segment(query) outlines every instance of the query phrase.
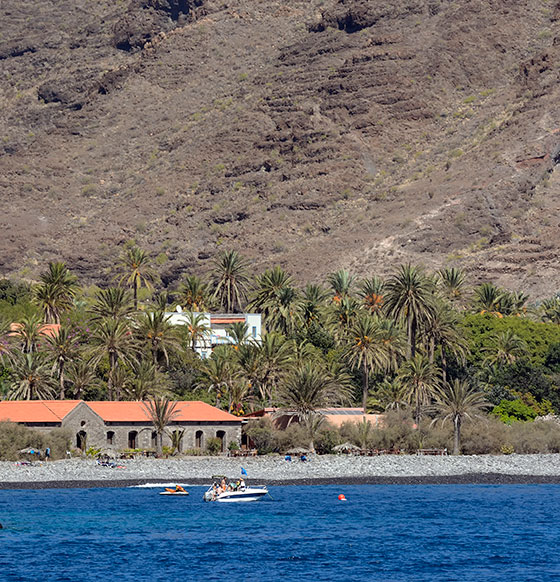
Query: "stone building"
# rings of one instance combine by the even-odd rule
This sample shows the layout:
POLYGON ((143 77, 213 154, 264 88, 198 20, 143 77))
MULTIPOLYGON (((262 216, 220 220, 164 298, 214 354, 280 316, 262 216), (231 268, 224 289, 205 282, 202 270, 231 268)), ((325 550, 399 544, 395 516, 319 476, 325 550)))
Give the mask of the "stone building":
MULTIPOLYGON (((107 450, 140 449, 156 449, 156 434, 144 403, 137 401, 132 402, 124 401, 0 401, 0 421, 12 421, 38 430, 49 431, 58 427, 67 429, 73 436, 73 447, 84 450, 91 447, 107 450)), ((173 419, 167 427, 167 433, 163 439, 164 446, 171 446, 170 433, 177 432, 180 452, 189 449, 205 449, 208 438, 220 438, 223 452, 231 442, 240 443, 242 419, 200 401, 178 401, 173 419)))

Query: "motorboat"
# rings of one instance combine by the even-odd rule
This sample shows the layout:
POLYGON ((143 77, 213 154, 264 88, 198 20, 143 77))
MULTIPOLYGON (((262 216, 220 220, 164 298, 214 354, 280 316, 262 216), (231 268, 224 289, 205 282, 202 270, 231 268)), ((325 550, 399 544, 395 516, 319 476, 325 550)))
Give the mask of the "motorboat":
POLYGON ((178 485, 174 488, 172 488, 166 487, 165 490, 159 493, 161 495, 184 496, 188 496, 189 494, 182 486, 178 485))
POLYGON ((212 486, 205 492, 203 497, 204 501, 211 502, 229 503, 234 502, 248 502, 257 501, 269 493, 266 485, 256 486, 247 486, 243 479, 237 480, 229 480, 224 477, 220 476, 218 481, 215 480, 212 486))

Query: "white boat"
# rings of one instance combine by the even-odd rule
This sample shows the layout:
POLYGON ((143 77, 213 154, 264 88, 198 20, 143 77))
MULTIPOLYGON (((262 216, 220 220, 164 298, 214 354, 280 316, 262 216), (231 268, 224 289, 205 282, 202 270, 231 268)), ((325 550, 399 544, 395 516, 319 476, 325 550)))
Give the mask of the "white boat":
POLYGON ((228 484, 226 479, 222 477, 222 481, 226 480, 226 489, 220 488, 219 490, 215 482, 205 493, 203 497, 204 501, 225 503, 240 502, 248 502, 257 501, 269 493, 266 485, 256 486, 246 486, 242 480, 239 486, 228 484))

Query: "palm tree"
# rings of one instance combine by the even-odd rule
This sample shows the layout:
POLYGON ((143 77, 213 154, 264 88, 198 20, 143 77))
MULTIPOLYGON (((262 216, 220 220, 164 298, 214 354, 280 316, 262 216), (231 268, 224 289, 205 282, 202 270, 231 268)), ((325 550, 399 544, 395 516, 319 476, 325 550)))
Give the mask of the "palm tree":
MULTIPOLYGON (((345 403, 351 401, 351 391, 334 385, 327 371, 318 362, 308 361, 294 367, 280 385, 278 396, 282 409, 298 418, 300 422, 306 423, 318 409, 325 408, 340 403, 345 403)), ((312 441, 310 448, 314 449, 312 441)))
POLYGON ((239 346, 245 344, 249 341, 249 327, 247 323, 239 321, 240 322, 235 322, 228 327, 227 332, 228 336, 231 338, 233 345, 239 346))
POLYGON ((441 289, 443 296, 451 302, 456 304, 461 303, 465 295, 466 279, 465 272, 458 268, 452 267, 450 268, 443 268, 437 271, 437 282, 441 289))
POLYGON ((388 315, 405 321, 409 345, 408 356, 414 358, 416 351, 417 335, 420 327, 433 316, 433 309, 434 281, 426 276, 421 268, 409 265, 402 265, 397 274, 392 276, 386 283, 386 295, 385 308, 388 315))
POLYGON ((380 370, 386 368, 388 364, 388 355, 384 344, 382 341, 379 327, 376 320, 372 316, 364 315, 356 320, 348 335, 348 342, 346 346, 345 359, 355 368, 361 369, 362 373, 362 406, 365 414, 367 409, 367 400, 369 392, 369 375, 372 370, 380 370))
MULTIPOLYGON (((114 375, 120 361, 126 363, 130 363, 139 351, 131 330, 127 321, 123 320, 104 319, 99 322, 94 329, 90 339, 92 346, 92 364, 97 365, 106 355, 109 363, 109 370, 107 387, 108 391, 109 400, 113 400, 114 375)), ((118 400, 121 394, 117 393, 115 398, 118 400)))
POLYGON ((399 378, 389 379, 385 378, 377 390, 377 397, 379 401, 383 406, 385 410, 399 410, 407 406, 406 391, 407 389, 399 378))
POLYGON ((76 334, 66 327, 61 327, 56 335, 46 337, 47 343, 47 350, 53 359, 53 371, 56 371, 60 388, 59 397, 61 401, 65 398, 65 366, 72 361, 76 355, 77 348, 78 344, 76 334))
POLYGON ((156 365, 148 359, 142 359, 139 361, 132 361, 131 366, 131 373, 125 388, 126 395, 129 399, 138 401, 161 396, 163 391, 167 388, 168 382, 166 375, 161 372, 156 365))
POLYGON ((207 338, 211 335, 211 328, 208 323, 208 319, 204 313, 188 312, 184 314, 186 322, 183 326, 186 338, 193 352, 195 352, 197 346, 201 344, 205 346, 207 338))
POLYGON ((489 405, 484 393, 476 390, 465 381, 455 379, 453 383, 444 385, 444 387, 437 388, 434 392, 435 400, 434 407, 437 417, 433 422, 439 419, 444 423, 449 421, 453 422, 454 430, 454 443, 453 454, 456 455, 460 454, 460 445, 461 429, 462 425, 465 420, 470 420, 480 415, 489 405))
POLYGON ((142 403, 146 414, 153 424, 156 435, 156 444, 157 454, 161 457, 163 446, 163 437, 167 427, 179 413, 177 409, 178 403, 171 401, 165 397, 161 397, 142 403))
POLYGON ((132 294, 129 291, 121 287, 110 287, 97 292, 95 302, 89 310, 92 316, 93 321, 99 320, 104 318, 121 319, 129 316, 135 311, 132 294))
MULTIPOLYGON (((220 400, 224 395, 231 399, 230 391, 232 386, 238 375, 238 371, 233 356, 234 353, 230 346, 218 346, 209 358, 203 361, 199 383, 199 385, 206 387, 209 392, 214 392, 216 397, 216 407, 220 408, 220 400)), ((230 405, 232 400, 229 400, 230 405)))
POLYGON ((440 384, 438 368, 424 356, 420 354, 416 354, 413 358, 405 362, 400 370, 399 377, 406 389, 406 394, 407 402, 414 405, 416 426, 419 425, 422 409, 424 406, 428 404, 433 395, 434 391, 440 384))
POLYGON ((261 275, 256 278, 254 289, 251 294, 247 309, 252 312, 262 313, 265 322, 267 321, 272 307, 280 291, 285 288, 289 288, 293 286, 293 279, 289 274, 278 266, 276 266, 272 269, 268 269, 261 275))
POLYGON ((436 347, 440 348, 442 375, 442 379, 444 383, 446 382, 447 368, 447 354, 452 353, 459 361, 464 362, 469 349, 468 343, 461 334, 459 324, 459 319, 456 311, 452 310, 447 304, 442 301, 436 301, 434 304, 434 311, 433 316, 426 324, 424 331, 424 335, 426 339, 426 346, 430 362, 434 362, 436 347))
POLYGON ((51 399, 55 393, 56 381, 52 376, 50 372, 50 365, 44 354, 28 352, 29 353, 15 352, 10 359, 10 371, 9 390, 7 396, 9 400, 33 400, 38 399, 42 400, 51 399))
POLYGON ((235 251, 232 250, 221 253, 214 262, 214 284, 215 288, 213 296, 228 313, 240 310, 248 290, 247 261, 235 251))
POLYGON ((504 291, 500 289, 491 283, 483 283, 474 290, 474 301, 473 303, 475 311, 482 313, 489 313, 500 317, 503 315, 501 309, 501 303, 504 297, 504 291))
POLYGON ((490 345, 481 349, 482 352, 487 354, 484 361, 485 365, 498 366, 514 363, 517 359, 527 354, 528 349, 526 343, 509 328, 506 331, 499 333, 492 338, 490 345))
POLYGON ((282 333, 287 336, 292 336, 302 322, 302 318, 301 314, 302 308, 302 302, 298 292, 292 287, 284 287, 277 292, 276 296, 270 299, 264 306, 265 309, 269 314, 266 322, 267 330, 282 333))
POLYGON ((169 352, 178 351, 181 346, 177 330, 170 320, 171 316, 166 314, 162 311, 143 313, 138 320, 136 330, 136 334, 140 342, 146 344, 151 351, 153 364, 157 367, 160 356, 162 354, 167 365, 169 364, 169 352))
POLYGON ((31 315, 23 318, 20 323, 16 324, 11 335, 23 353, 31 353, 37 351, 40 341, 43 336, 42 330, 44 329, 44 325, 40 316, 36 315, 31 315))
POLYGON ((95 373, 95 369, 91 362, 85 357, 76 357, 75 360, 71 361, 67 370, 66 379, 70 385, 73 396, 77 399, 81 399, 83 394, 91 387, 97 383, 97 377, 95 373))
POLYGON ((357 300, 352 297, 342 297, 341 301, 335 301, 330 307, 327 317, 327 328, 338 342, 344 341, 350 329, 353 325, 360 312, 360 306, 357 300))
POLYGON ((373 277, 364 279, 360 282, 358 295, 361 297, 364 307, 369 310, 371 314, 377 314, 381 312, 384 303, 385 285, 384 281, 380 277, 373 276, 373 277))
POLYGON ((543 300, 542 304, 540 305, 539 312, 540 312, 542 321, 560 324, 560 297, 556 296, 551 298, 543 300))
POLYGON ((135 246, 125 249, 121 255, 119 263, 119 269, 121 272, 120 283, 126 282, 133 290, 133 297, 134 309, 138 310, 138 289, 143 285, 150 291, 153 287, 152 283, 156 280, 156 274, 154 270, 150 265, 150 259, 146 252, 135 246))
POLYGON ((195 275, 188 275, 180 286, 177 295, 178 302, 184 310, 192 312, 204 312, 208 310, 210 302, 209 296, 210 294, 208 284, 199 277, 195 275))
POLYGON ((344 298, 349 298, 352 294, 355 281, 355 276, 351 275, 348 271, 342 269, 333 273, 332 273, 327 276, 327 280, 334 294, 334 300, 338 302, 344 298))
POLYGON ((312 324, 319 324, 325 316, 326 302, 329 296, 329 292, 319 285, 313 284, 307 284, 302 295, 301 316, 304 325, 308 327, 312 324))
POLYGON ((60 323, 60 314, 72 308, 73 300, 78 290, 77 278, 70 272, 64 263, 60 262, 50 262, 48 266, 48 271, 40 276, 42 281, 35 289, 35 299, 43 311, 46 323, 60 323))

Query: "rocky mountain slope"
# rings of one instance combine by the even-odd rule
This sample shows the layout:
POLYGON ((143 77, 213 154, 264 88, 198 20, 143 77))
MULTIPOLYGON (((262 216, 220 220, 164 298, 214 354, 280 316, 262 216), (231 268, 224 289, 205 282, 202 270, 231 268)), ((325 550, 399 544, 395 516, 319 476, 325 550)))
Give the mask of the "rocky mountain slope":
POLYGON ((1 203, 0 272, 33 278, 52 258, 64 260, 87 281, 104 282, 123 244, 133 240, 157 257, 164 283, 171 284, 185 272, 205 272, 215 252, 232 247, 253 260, 257 270, 279 263, 307 282, 343 266, 359 274, 385 274, 406 260, 432 267, 463 265, 475 280, 493 280, 512 289, 528 289, 536 298, 558 291, 560 171, 559 2, 550 0, 109 0, 46 0, 36 3, 13 0, 0 5, 0 191, 1 203))

